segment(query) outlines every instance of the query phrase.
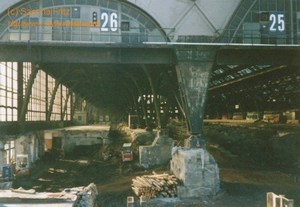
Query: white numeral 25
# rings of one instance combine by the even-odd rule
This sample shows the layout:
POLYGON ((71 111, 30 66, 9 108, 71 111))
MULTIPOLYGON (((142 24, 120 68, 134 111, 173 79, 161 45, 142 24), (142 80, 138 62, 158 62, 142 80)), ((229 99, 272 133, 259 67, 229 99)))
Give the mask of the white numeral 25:
POLYGON ((271 22, 270 31, 274 32, 278 31, 283 32, 285 29, 284 14, 271 14, 269 18, 269 19, 271 22))

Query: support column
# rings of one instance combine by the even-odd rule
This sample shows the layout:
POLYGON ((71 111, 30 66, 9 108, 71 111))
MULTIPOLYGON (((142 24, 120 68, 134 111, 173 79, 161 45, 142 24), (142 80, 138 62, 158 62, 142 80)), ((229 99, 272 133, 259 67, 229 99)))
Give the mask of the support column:
POLYGON ((39 70, 32 62, 32 69, 31 73, 27 82, 27 86, 25 92, 22 105, 20 108, 21 110, 19 114, 19 122, 21 126, 21 131, 24 130, 24 125, 26 117, 26 114, 28 110, 28 104, 29 104, 32 91, 32 87, 34 83, 34 81, 38 73, 38 69, 39 70))
POLYGON ((54 100, 55 102, 56 93, 60 85, 60 81, 56 80, 55 83, 54 89, 53 89, 49 105, 48 105, 49 107, 47 112, 49 112, 46 115, 46 121, 50 121, 51 119, 51 115, 53 110, 54 100))
POLYGON ((207 46, 179 45, 181 46, 176 46, 176 51, 178 60, 177 69, 179 84, 182 95, 182 100, 189 132, 191 136, 186 140, 184 148, 178 147, 172 149, 171 170, 177 178, 183 181, 183 185, 177 187, 177 193, 180 198, 198 198, 206 200, 216 195, 220 188, 219 169, 213 157, 208 152, 205 147, 205 141, 202 133, 203 125, 204 111, 210 74, 213 66, 216 52, 215 48, 207 46))
MULTIPOLYGON (((140 119, 141 117, 137 102, 138 98, 139 95, 135 93, 134 92, 132 88, 130 87, 128 83, 124 82, 123 81, 124 88, 126 88, 128 95, 128 97, 131 97, 131 100, 128 102, 132 103, 132 106, 135 111, 136 109, 136 114, 132 114, 137 116, 137 122, 138 122, 136 127, 140 126, 141 122, 140 119)), ((129 123, 128 121, 129 128, 131 128, 131 122, 129 123)), ((130 113, 129 114, 130 116, 130 113)), ((131 121, 131 118, 130 119, 131 121)))
POLYGON ((168 136, 165 129, 162 129, 161 121, 160 108, 160 101, 157 96, 158 96, 157 91, 157 87, 155 87, 155 83, 152 78, 146 66, 142 65, 142 68, 147 76, 153 97, 153 102, 156 115, 156 120, 158 132, 156 137, 152 143, 151 145, 145 146, 140 146, 139 149, 139 157, 140 165, 146 168, 152 167, 158 165, 163 165, 167 163, 168 163, 171 158, 172 149, 174 145, 173 139, 169 137, 168 136))
POLYGON ((149 83, 153 97, 154 106, 156 115, 156 121, 157 129, 161 130, 161 121, 159 105, 157 97, 156 89, 154 85, 153 81, 148 70, 145 65, 142 65, 142 69, 143 69, 146 75, 149 82, 149 83))
POLYGON ((146 106, 142 91, 140 88, 140 87, 136 79, 132 74, 128 73, 127 74, 128 76, 131 80, 135 86, 138 92, 138 94, 141 98, 141 106, 143 114, 143 115, 145 118, 145 122, 146 128, 150 128, 148 119, 147 114, 146 108, 145 108, 146 106))
POLYGON ((72 92, 71 90, 68 90, 67 96, 63 106, 62 119, 62 121, 68 121, 67 118, 66 116, 65 118, 65 116, 67 112, 69 100, 71 96, 72 92))
POLYGON ((21 114, 23 103, 23 62, 18 62, 18 67, 17 71, 18 77, 17 75, 18 81, 18 117, 19 121, 21 121, 20 118, 21 118, 21 114))
POLYGON ((176 68, 180 87, 182 95, 184 109, 189 132, 192 135, 186 143, 188 147, 198 147, 205 148, 204 142, 202 134, 203 122, 205 105, 206 101, 206 97, 209 81, 210 75, 214 62, 216 52, 216 48, 211 48, 208 46, 177 46, 176 51, 178 60, 178 64, 176 68))

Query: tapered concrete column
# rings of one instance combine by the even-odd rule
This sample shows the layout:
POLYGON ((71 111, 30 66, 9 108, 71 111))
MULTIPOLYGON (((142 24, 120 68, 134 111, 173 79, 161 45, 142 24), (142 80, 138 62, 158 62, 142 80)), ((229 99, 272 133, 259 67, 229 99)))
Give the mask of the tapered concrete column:
POLYGON ((191 136, 185 140, 185 147, 175 147, 172 151, 171 170, 176 177, 183 181, 183 185, 178 186, 177 189, 178 197, 183 198, 199 198, 205 200, 209 199, 216 195, 220 189, 219 169, 214 159, 205 148, 205 142, 202 133, 204 113, 206 98, 210 75, 214 62, 216 51, 215 47, 204 46, 187 45, 176 47, 177 59, 178 59, 177 70, 185 114, 189 130, 191 136))
POLYGON ((177 67, 178 72, 182 81, 180 84, 181 86, 181 90, 185 107, 186 116, 188 123, 189 128, 189 132, 193 135, 197 135, 201 133, 202 129, 203 121, 203 116, 205 104, 207 90, 209 78, 210 71, 212 67, 212 63, 203 63, 192 62, 188 63, 179 63, 177 67))
POLYGON ((178 61, 177 68, 177 74, 181 91, 182 99, 183 104, 187 121, 188 129, 191 135, 190 140, 190 147, 201 147, 204 142, 201 135, 202 134, 203 120, 207 92, 210 75, 214 63, 216 51, 215 47, 204 46, 200 46, 187 45, 183 46, 176 46, 176 53, 178 61))

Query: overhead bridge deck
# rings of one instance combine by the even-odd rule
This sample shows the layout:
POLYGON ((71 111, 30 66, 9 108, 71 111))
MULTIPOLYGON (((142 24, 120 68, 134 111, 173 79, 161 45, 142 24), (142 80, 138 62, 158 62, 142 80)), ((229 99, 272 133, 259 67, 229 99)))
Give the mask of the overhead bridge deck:
MULTIPOLYGON (((179 66, 185 63, 193 64, 199 74, 206 73, 205 65, 210 64, 210 78, 204 78, 199 75, 202 82, 209 87, 209 91, 220 89, 231 84, 261 76, 270 72, 280 71, 276 73, 292 74, 297 79, 297 72, 296 67, 300 65, 300 46, 296 45, 257 44, 215 43, 183 43, 161 42, 149 42, 141 44, 107 43, 81 42, 41 41, 0 41, 1 49, 0 53, 1 61, 20 62, 32 62, 33 66, 50 74, 58 80, 94 104, 105 106, 112 105, 116 108, 116 103, 124 103, 124 94, 124 89, 134 94, 144 91, 151 94, 151 87, 142 86, 134 92, 130 83, 136 78, 140 79, 142 83, 149 82, 144 74, 145 68, 150 72, 149 77, 154 78, 159 75, 162 79, 166 73, 170 82, 159 89, 158 93, 176 102, 176 94, 183 79, 189 80, 191 76, 183 77, 182 73, 178 73, 178 67, 183 72, 188 70, 189 66, 179 66)), ((21 128, 19 123, 8 124, 0 124, 10 131, 21 128)), ((35 124, 39 129, 48 124, 41 123, 35 124)), ((33 124, 26 123, 22 125, 29 127, 33 124)), ((59 125, 51 123, 55 128, 59 125)))
POLYGON ((199 56, 199 52, 206 53, 210 50, 216 52, 215 59, 215 64, 219 65, 240 64, 274 64, 300 65, 300 45, 294 45, 258 44, 215 43, 188 43, 158 42, 138 44, 106 43, 83 42, 39 41, 22 41, 14 42, 0 41, 1 51, 1 61, 29 61, 37 63, 60 63, 64 64, 71 63, 81 63, 120 64, 174 64, 183 57, 176 56, 176 51, 187 51, 192 50, 196 51, 199 56))

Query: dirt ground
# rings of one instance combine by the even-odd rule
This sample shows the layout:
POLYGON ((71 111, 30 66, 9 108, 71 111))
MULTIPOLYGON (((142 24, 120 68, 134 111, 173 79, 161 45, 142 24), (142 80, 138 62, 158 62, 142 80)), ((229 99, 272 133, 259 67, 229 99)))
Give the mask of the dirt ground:
MULTIPOLYGON (((211 200, 201 201, 196 199, 181 201, 177 199, 161 200, 154 200, 143 206, 157 206, 161 207, 178 206, 200 207, 204 206, 211 207, 266 207, 266 192, 272 192, 279 194, 283 194, 288 198, 295 200, 295 207, 300 207, 300 125, 286 125, 259 123, 210 123, 205 125, 204 135, 206 139, 207 148, 215 158, 220 168, 221 190, 219 194, 211 200)), ((54 160, 45 160, 37 162, 28 177, 18 177, 14 183, 14 187, 32 188, 39 192, 46 191, 54 192, 61 191, 65 188, 79 186, 86 186, 92 182, 96 184, 99 192, 98 201, 99 207, 126 207, 126 197, 134 195, 131 189, 132 179, 138 175, 150 174, 153 172, 169 172, 169 164, 148 170, 142 169, 138 164, 138 157, 136 153, 134 162, 122 164, 119 152, 123 140, 114 138, 113 147, 108 149, 98 145, 87 147, 77 147, 73 153, 62 158, 54 160), (103 159, 103 155, 108 153, 111 155, 103 159)), ((181 123, 173 122, 169 132, 179 146, 182 142, 182 139, 186 136, 181 123)))

